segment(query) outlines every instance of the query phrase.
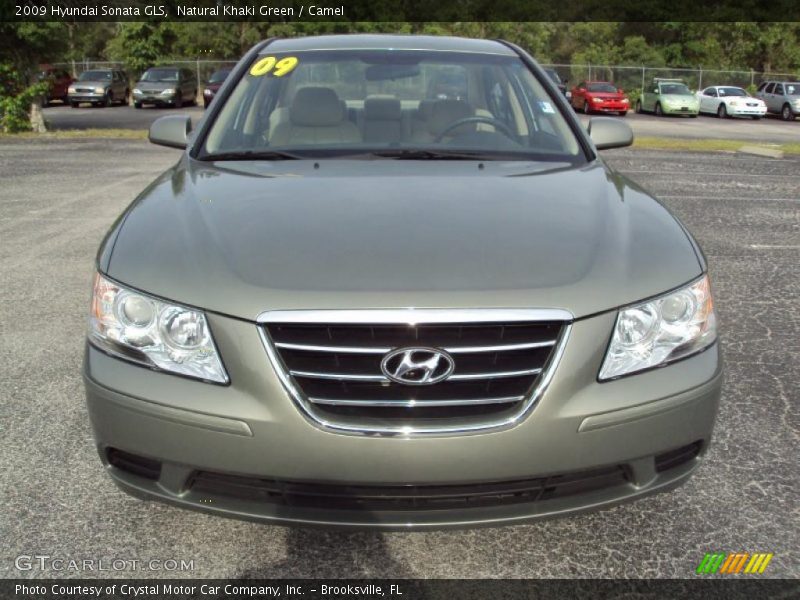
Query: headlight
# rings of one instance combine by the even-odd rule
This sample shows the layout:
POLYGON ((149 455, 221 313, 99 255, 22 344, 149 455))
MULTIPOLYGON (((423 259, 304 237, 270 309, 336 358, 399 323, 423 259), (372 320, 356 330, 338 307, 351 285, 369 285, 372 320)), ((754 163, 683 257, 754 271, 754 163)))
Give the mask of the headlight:
POLYGON ((105 88, 101 87, 98 87, 94 89, 94 92, 98 94, 104 94, 105 92, 105 88))
POLYGON ((141 95, 142 93, 140 89, 138 88, 134 88, 133 91, 134 94, 138 94, 141 95))
POLYGON ((618 313, 613 335, 598 378, 602 381, 658 366, 662 366, 700 351, 712 344, 717 339, 716 322, 708 276, 704 277, 693 284, 653 300, 623 309, 618 313))
POLYGON ((76 91, 75 87, 71 86, 68 89, 68 93, 70 94, 74 94, 76 91))
POLYGON ((204 314, 195 310, 161 301, 136 291, 127 289, 106 279, 98 274, 95 279, 89 326, 89 338, 92 343, 114 355, 149 367, 218 383, 227 383, 229 379, 219 357, 204 314))
POLYGON ((629 99, 628 98, 624 98, 620 101, 623 103, 629 103, 629 99))
POLYGON ((596 98, 592 98, 592 101, 596 103, 602 103, 603 101, 603 99, 598 97, 594 97, 596 98))
POLYGON ((176 94, 178 92, 174 89, 166 89, 161 92, 162 97, 163 96, 171 96, 176 94))

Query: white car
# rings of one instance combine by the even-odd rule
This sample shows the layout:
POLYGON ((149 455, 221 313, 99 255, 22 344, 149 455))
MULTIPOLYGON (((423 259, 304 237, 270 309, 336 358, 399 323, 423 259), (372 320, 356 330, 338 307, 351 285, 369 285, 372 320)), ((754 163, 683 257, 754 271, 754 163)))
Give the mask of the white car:
POLYGON ((712 86, 696 93, 700 103, 700 113, 715 114, 720 118, 733 117, 750 117, 754 119, 759 119, 765 116, 767 109, 766 104, 761 100, 751 96, 742 88, 729 86, 712 86))

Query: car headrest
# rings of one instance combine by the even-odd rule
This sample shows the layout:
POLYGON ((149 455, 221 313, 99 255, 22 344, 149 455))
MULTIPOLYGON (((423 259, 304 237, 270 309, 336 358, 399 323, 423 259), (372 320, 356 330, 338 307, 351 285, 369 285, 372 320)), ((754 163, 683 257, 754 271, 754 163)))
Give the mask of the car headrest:
POLYGON ((325 87, 304 87, 297 91, 290 108, 290 119, 293 125, 314 127, 325 126, 334 126, 339 124, 344 120, 345 112, 342 103, 333 89, 325 87))
POLYGON ((469 104, 461 100, 451 100, 440 100, 434 103, 431 111, 431 115, 428 121, 428 129, 433 135, 438 135, 444 131, 446 127, 454 122, 467 117, 475 116, 469 104))
POLYGON ((400 120, 402 117, 401 103, 399 99, 391 97, 369 97, 365 99, 364 108, 364 113, 365 119, 372 120, 400 120))

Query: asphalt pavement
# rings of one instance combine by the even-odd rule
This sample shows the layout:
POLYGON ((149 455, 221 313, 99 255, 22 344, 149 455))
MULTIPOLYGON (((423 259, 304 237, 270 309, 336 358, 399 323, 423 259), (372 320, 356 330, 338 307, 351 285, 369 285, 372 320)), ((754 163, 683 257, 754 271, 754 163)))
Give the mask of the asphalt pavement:
MULTIPOLYGON (((764 577, 800 577, 798 522, 800 333, 800 158, 771 159, 729 154, 674 153, 626 149, 607 152, 607 161, 659 196, 696 235, 709 257, 727 369, 720 415, 708 458, 685 487, 605 511, 511 527, 419 533, 342 532, 286 528, 238 521, 135 499, 119 491, 105 474, 97 456, 84 403, 80 370, 95 252, 107 228, 137 193, 180 154, 136 140, 70 139, 5 140, 0 138, 0 395, 0 457, 0 577, 93 576, 91 572, 15 569, 17 556, 41 554, 64 559, 193 560, 191 571, 108 571, 101 575, 128 577, 507 577, 692 577, 705 552, 771 552, 775 555, 764 577)), ((77 111, 100 115, 126 108, 77 111)), ((142 115, 158 115, 167 111, 146 110, 142 115)))
MULTIPOLYGON (((790 123, 771 116, 757 121, 743 118, 725 119, 702 115, 695 119, 684 117, 658 117, 630 112, 624 119, 633 128, 635 136, 692 138, 734 139, 752 142, 775 143, 800 142, 800 118, 790 123)), ((146 130, 155 119, 163 115, 188 114, 195 123, 205 114, 203 107, 190 107, 178 109, 146 106, 141 109, 136 109, 130 106, 96 107, 83 106, 75 109, 55 103, 43 111, 50 130, 91 129, 123 129, 146 130)), ((581 120, 587 122, 589 117, 580 113, 581 120)))

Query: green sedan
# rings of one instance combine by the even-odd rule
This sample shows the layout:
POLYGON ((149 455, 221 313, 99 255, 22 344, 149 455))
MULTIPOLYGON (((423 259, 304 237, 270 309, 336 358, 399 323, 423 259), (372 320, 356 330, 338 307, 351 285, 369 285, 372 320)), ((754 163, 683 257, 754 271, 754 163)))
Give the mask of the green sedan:
POLYGON ((635 109, 636 113, 651 112, 658 116, 669 115, 687 115, 692 118, 697 118, 700 107, 699 101, 692 93, 684 82, 679 79, 666 79, 656 78, 650 86, 642 92, 641 98, 636 102, 635 109))

